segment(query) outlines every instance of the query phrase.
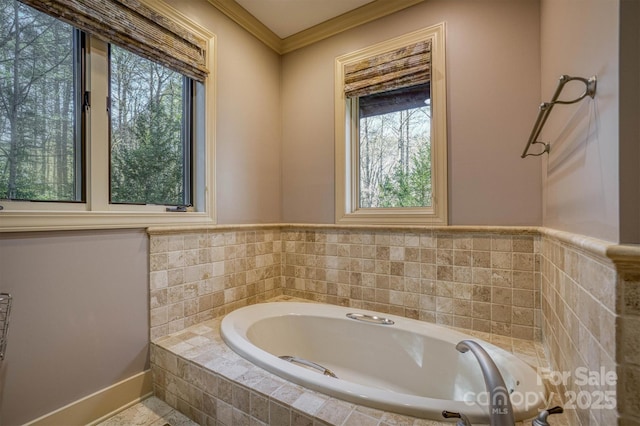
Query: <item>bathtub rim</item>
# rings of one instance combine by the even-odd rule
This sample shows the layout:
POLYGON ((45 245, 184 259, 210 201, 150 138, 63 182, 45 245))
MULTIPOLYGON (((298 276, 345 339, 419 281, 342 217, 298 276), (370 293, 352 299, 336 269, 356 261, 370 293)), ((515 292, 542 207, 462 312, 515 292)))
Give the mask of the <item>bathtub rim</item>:
MULTIPOLYGON (((410 326, 429 331, 437 331, 448 338, 441 338, 454 346, 459 340, 470 339, 478 342, 491 351, 497 351, 510 362, 508 370, 515 371, 527 379, 520 384, 519 392, 534 392, 528 395, 539 395, 530 408, 525 409, 524 403, 513 406, 517 421, 529 419, 538 414, 538 407, 542 407, 546 398, 546 391, 541 378, 533 368, 513 354, 484 340, 445 326, 374 311, 313 302, 284 301, 259 303, 236 309, 223 317, 220 324, 220 334, 226 345, 244 359, 280 377, 309 389, 353 403, 372 407, 378 409, 417 417, 445 421, 441 416, 442 410, 461 412, 467 415, 472 423, 489 422, 489 408, 476 403, 424 397, 378 389, 345 380, 339 382, 334 379, 300 367, 283 360, 251 343, 246 334, 250 326, 258 319, 276 316, 301 315, 341 318, 350 312, 355 312, 386 317, 394 321, 396 327, 406 329, 410 326), (368 398, 363 398, 362 394, 369 394, 368 398), (344 383, 349 385, 346 389, 344 383)), ((370 324, 375 327, 389 327, 386 325, 370 324)))

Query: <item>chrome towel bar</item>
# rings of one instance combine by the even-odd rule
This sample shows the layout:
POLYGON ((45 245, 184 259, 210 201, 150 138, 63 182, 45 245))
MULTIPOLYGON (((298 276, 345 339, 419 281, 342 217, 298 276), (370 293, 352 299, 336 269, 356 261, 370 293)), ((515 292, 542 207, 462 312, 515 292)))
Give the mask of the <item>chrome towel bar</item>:
POLYGON ((537 140, 548 117, 555 104, 572 104, 578 102, 588 96, 594 98, 596 92, 597 82, 596 75, 587 79, 580 77, 573 77, 566 75, 562 75, 559 79, 558 85, 550 102, 544 102, 540 105, 538 114, 526 146, 521 156, 523 158, 530 156, 539 156, 550 151, 550 144, 543 142, 537 140), (569 101, 558 100, 563 89, 566 84, 575 80, 585 83, 585 92, 577 98, 569 101), (540 144, 545 147, 540 153, 530 153, 529 150, 533 144, 540 144))

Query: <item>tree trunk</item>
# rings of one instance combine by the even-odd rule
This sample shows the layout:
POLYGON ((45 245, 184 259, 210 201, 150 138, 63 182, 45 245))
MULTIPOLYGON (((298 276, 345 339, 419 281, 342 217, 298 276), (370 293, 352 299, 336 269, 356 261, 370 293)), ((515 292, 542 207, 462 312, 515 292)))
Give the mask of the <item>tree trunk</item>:
POLYGON ((18 13, 18 3, 14 1, 14 14, 15 36, 14 52, 13 75, 13 90, 9 97, 9 106, 10 141, 8 157, 9 169, 9 175, 7 191, 6 195, 8 199, 15 199, 17 195, 17 182, 19 142, 18 127, 18 117, 19 79, 19 49, 20 31, 21 31, 18 13))

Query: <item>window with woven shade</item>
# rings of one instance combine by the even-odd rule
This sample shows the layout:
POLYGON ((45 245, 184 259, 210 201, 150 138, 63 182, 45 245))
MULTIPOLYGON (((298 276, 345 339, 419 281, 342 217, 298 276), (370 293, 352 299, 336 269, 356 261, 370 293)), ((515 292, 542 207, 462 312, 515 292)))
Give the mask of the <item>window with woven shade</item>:
POLYGON ((214 93, 209 71, 213 69, 215 35, 186 18, 164 3, 144 0, 0 0, 0 99, 7 108, 0 109, 0 203, 3 221, 0 230, 19 230, 121 227, 213 222, 212 199, 206 198, 206 188, 213 186, 213 133, 206 111, 213 108, 214 93))
POLYGON ((347 98, 359 97, 392 91, 408 87, 421 85, 429 83, 430 77, 431 55, 431 40, 422 40, 410 45, 364 59, 360 61, 346 65, 344 72, 344 91, 347 98))
POLYGON ((199 81, 204 81, 208 73, 206 62, 207 40, 186 29, 150 7, 141 0, 18 0, 48 15, 52 16, 105 41, 119 46, 150 60, 160 63, 177 72, 199 81))
POLYGON ((442 225, 447 223, 446 180, 446 106, 444 72, 444 23, 436 26, 415 32, 336 58, 336 221, 340 223, 361 223, 442 225))

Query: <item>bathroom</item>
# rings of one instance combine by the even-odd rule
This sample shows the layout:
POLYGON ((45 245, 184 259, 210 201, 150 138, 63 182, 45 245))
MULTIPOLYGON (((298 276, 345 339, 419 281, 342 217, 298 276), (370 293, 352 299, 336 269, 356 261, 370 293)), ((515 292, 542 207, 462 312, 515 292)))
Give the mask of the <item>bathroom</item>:
MULTIPOLYGON (((570 331, 549 319, 549 327, 559 330, 549 348, 568 367, 575 354, 586 354, 600 341, 596 362, 618 370, 618 424, 640 425, 640 405, 635 396, 640 388, 638 277, 637 257, 618 270, 605 254, 594 254, 589 245, 618 248, 640 243, 640 160, 638 118, 640 104, 639 12, 635 0, 426 0, 411 7, 281 55, 249 33, 205 0, 172 0, 167 3, 215 35, 215 113, 212 118, 215 123, 215 190, 210 192, 216 224, 228 226, 220 231, 230 238, 252 231, 265 241, 300 237, 299 233, 330 234, 335 223, 334 64, 338 56, 439 23, 446 22, 448 170, 448 222, 450 226, 488 227, 545 228, 533 238, 550 250, 543 257, 554 274, 571 276, 595 304, 576 303, 563 310, 598 319, 596 330, 582 325, 570 331), (599 78, 595 99, 555 109, 544 131, 552 146, 549 156, 520 158, 541 102, 548 99, 562 74, 599 78), (581 261, 596 259, 585 275, 564 260, 572 256, 581 261), (583 276, 596 277, 602 286, 580 281, 583 276)), ((149 388, 151 311, 149 290, 154 270, 153 255, 160 251, 145 224, 124 228, 111 227, 4 232, 3 215, 0 211, 0 291, 12 293, 13 303, 6 356, 1 365, 0 424, 23 424, 45 417, 106 389, 117 389, 114 405, 123 407, 149 388)), ((611 424, 609 414, 584 410, 575 416, 576 424, 611 424)), ((272 291, 286 284, 273 278, 272 291)), ((220 300, 212 297, 212 309, 219 308, 220 300)), ((547 311, 546 318, 563 318, 547 311)), ((562 311, 560 300, 553 309, 562 311)))

